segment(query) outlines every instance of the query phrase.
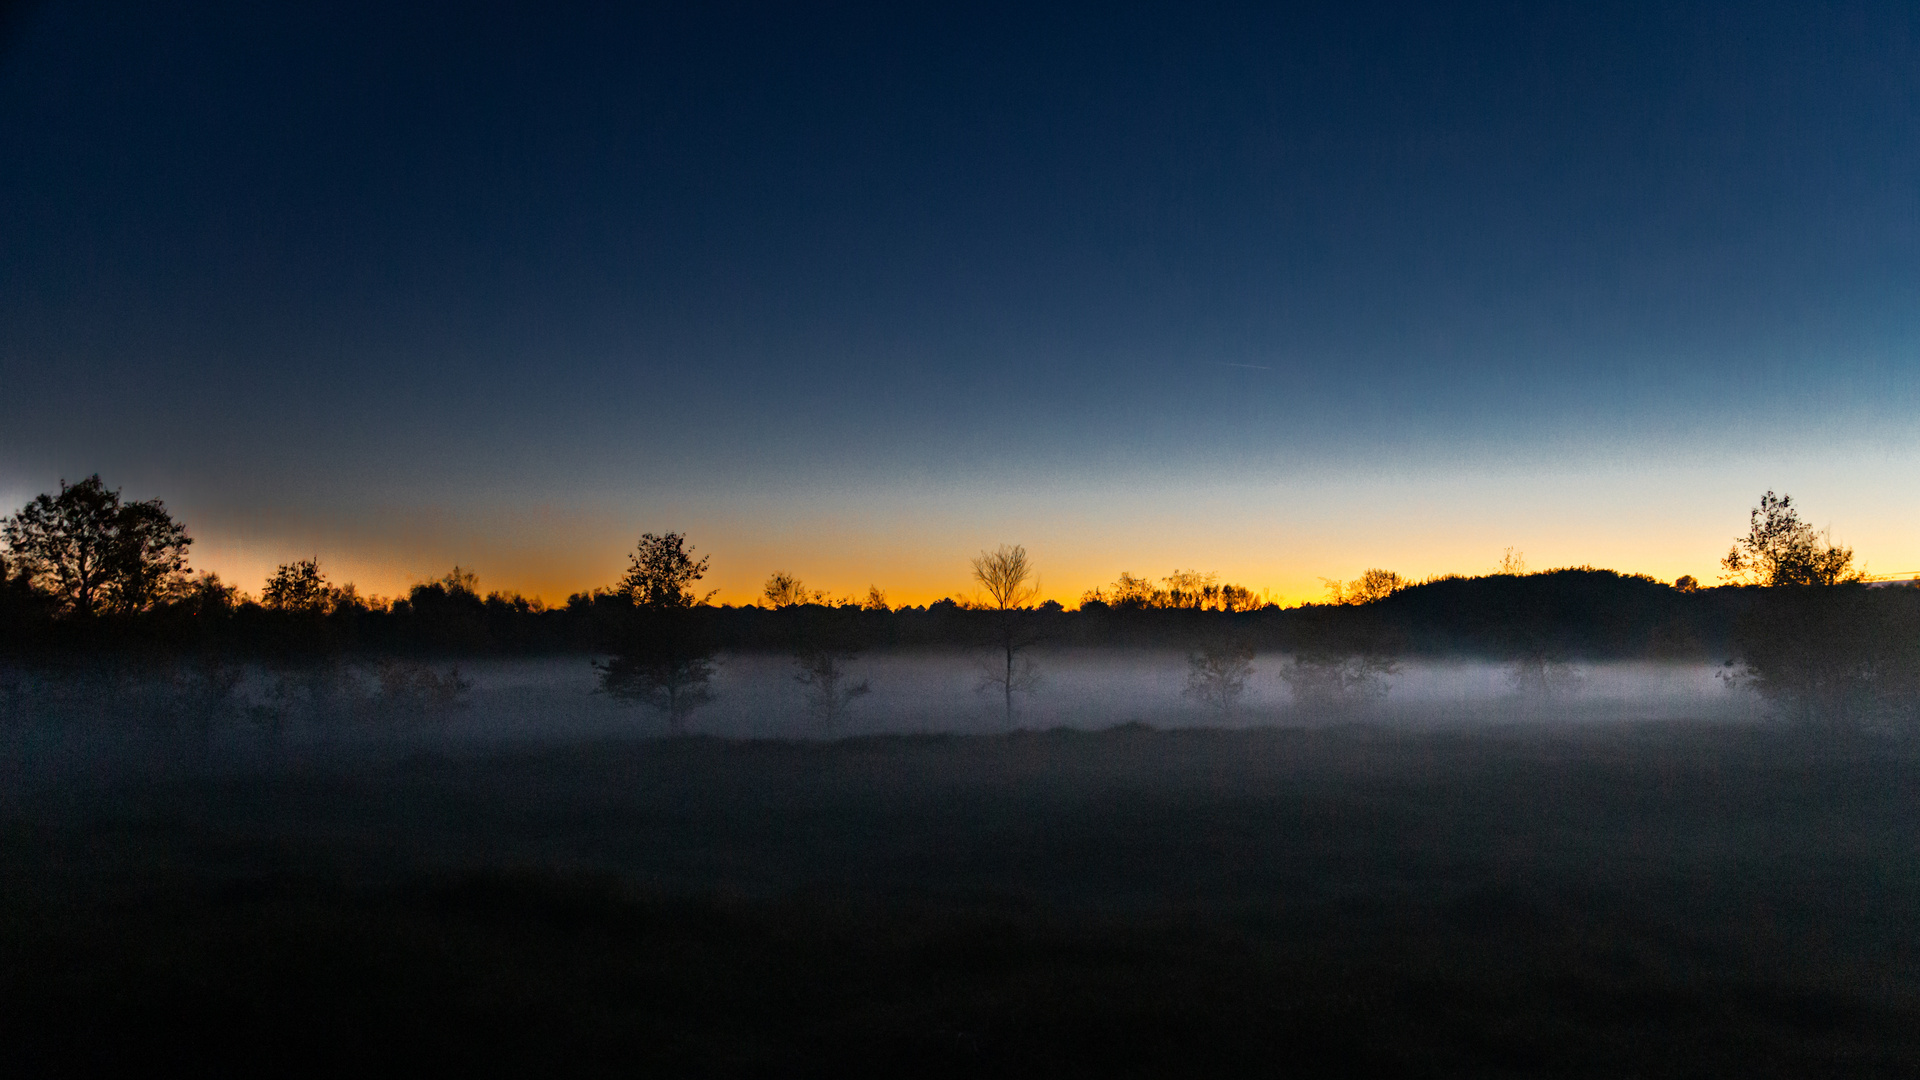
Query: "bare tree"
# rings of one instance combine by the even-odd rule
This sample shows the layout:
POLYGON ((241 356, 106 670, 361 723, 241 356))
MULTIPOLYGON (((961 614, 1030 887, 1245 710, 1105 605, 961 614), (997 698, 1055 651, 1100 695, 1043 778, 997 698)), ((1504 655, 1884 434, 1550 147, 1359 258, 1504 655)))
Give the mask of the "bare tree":
POLYGON ((1165 592, 1153 585, 1150 579, 1132 576, 1129 571, 1122 571, 1105 599, 1116 609, 1138 610, 1164 606, 1165 592))
POLYGON ((1210 606, 1218 597, 1218 575, 1214 572, 1182 571, 1177 569, 1164 579, 1167 585, 1165 606, 1170 608, 1198 610, 1210 606))
POLYGON ((983 552, 971 562, 974 580, 988 593, 989 603, 985 605, 989 610, 1010 611, 1022 609, 1038 596, 1040 586, 1034 575, 1023 545, 1002 545, 994 552, 983 552))
POLYGON ((1332 605, 1359 605, 1373 603, 1413 584, 1410 580, 1393 571, 1377 568, 1368 568, 1360 577, 1349 582, 1338 579, 1320 579, 1327 591, 1328 603, 1332 605))
POLYGON ((1038 596, 1040 588, 1022 545, 1002 545, 993 552, 982 551, 972 562, 973 578, 987 593, 987 601, 980 606, 992 615, 994 662, 983 671, 982 689, 997 688, 1003 697, 1005 719, 1009 727, 1013 724, 1013 700, 1015 693, 1029 693, 1038 687, 1039 674, 1030 657, 1020 655, 1039 640, 1024 608, 1038 596))
POLYGON ((1348 602, 1354 604, 1366 604, 1382 600, 1412 583, 1394 571, 1377 568, 1370 568, 1348 586, 1348 602))
POLYGON ((821 603, 825 598, 824 592, 810 589, 794 576, 783 571, 774 571, 763 587, 763 595, 773 607, 780 608, 798 605, 821 603))

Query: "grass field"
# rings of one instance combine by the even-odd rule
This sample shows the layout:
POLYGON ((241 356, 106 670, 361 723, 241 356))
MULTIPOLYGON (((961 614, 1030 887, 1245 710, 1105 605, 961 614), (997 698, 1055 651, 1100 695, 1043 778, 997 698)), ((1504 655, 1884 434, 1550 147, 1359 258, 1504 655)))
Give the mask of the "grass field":
POLYGON ((1888 744, 1823 745, 1744 725, 1644 724, 1415 733, 1375 728, 1066 732, 789 742, 686 739, 439 754, 57 789, 15 801, 4 821, 4 1010, 20 1075, 188 1064, 213 1073, 407 1066, 700 1076, 991 1075, 1326 1074, 1664 1076, 1920 1075, 1920 752, 1888 744))

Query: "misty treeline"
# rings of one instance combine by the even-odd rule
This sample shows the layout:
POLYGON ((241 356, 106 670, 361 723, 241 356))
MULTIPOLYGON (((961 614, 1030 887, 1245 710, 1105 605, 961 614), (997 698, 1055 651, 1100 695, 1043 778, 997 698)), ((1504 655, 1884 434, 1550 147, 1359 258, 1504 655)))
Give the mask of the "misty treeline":
POLYGON ((1040 599, 1025 549, 1010 545, 974 558, 969 591, 926 606, 892 606, 877 586, 863 596, 832 598, 783 570, 770 573, 758 604, 715 605, 694 587, 708 568, 680 533, 644 535, 621 579, 553 606, 493 590, 459 567, 392 600, 363 595, 350 583, 334 583, 315 558, 280 565, 254 595, 190 565, 191 536, 159 500, 127 501, 95 476, 37 497, 0 524, 0 649, 13 658, 192 657, 217 687, 222 663, 313 664, 334 671, 337 688, 275 691, 314 702, 330 695, 428 712, 458 693, 459 675, 422 664, 476 656, 596 655, 604 690, 658 706, 676 728, 708 698, 714 658, 727 651, 792 653, 797 685, 824 726, 834 727, 868 688, 849 665, 870 649, 964 648, 980 654, 982 689, 996 692, 1011 719, 1015 698, 1040 684, 1036 647, 1141 647, 1185 650, 1192 668, 1191 693, 1203 703, 1230 712, 1259 653, 1287 654, 1283 677, 1296 699, 1337 710, 1380 698, 1401 659, 1470 656, 1509 661, 1519 690, 1550 694, 1575 684, 1574 661, 1660 659, 1726 662, 1728 680, 1759 692, 1800 723, 1829 727, 1911 726, 1920 696, 1920 589, 1868 585, 1848 550, 1802 521, 1790 497, 1766 492, 1724 560, 1718 588, 1582 566, 1530 572, 1512 549, 1491 572, 1412 581, 1384 568, 1328 585, 1325 601, 1284 608, 1212 573, 1176 570, 1156 580, 1123 573, 1070 608, 1040 599))

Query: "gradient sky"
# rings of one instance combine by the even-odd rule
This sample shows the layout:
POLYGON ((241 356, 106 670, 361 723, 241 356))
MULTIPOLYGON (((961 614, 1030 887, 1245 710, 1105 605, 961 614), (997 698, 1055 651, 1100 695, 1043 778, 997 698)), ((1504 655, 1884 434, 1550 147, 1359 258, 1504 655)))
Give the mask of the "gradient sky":
POLYGON ((460 562, 491 586, 555 598, 615 579, 640 531, 681 530, 709 554, 722 600, 747 600, 774 568, 842 593, 877 584, 910 603, 965 590, 969 555, 1003 541, 1026 544, 1050 594, 1068 600, 1116 575, 1198 567, 1296 601, 1372 565, 1412 574, 1485 571, 1511 545, 1535 568, 1580 563, 1708 578, 1762 490, 1784 490, 1880 573, 1920 570, 1920 386, 1920 6, 1719 4, 1306 5, 1253 11, 1192 5, 986 6, 663 5, 659 11, 549 6, 38 4, 0 26, 0 510, 96 470, 130 497, 163 497, 196 535, 195 562, 253 589, 276 562, 317 554, 334 578, 391 594, 460 562))

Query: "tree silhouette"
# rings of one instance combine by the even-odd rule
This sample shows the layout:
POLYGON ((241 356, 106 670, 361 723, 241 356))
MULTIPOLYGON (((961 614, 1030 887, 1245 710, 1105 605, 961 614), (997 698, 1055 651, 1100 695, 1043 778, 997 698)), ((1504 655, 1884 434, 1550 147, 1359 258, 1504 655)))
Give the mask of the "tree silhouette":
POLYGON ((805 706, 824 731, 833 732, 845 721, 851 702, 871 692, 868 680, 855 680, 848 666, 862 653, 861 612, 852 609, 809 606, 785 612, 794 622, 795 681, 805 688, 805 706))
POLYGON ((1342 717, 1363 709, 1385 698, 1389 690, 1388 677, 1398 671, 1397 661, 1378 653, 1348 653, 1333 649, 1314 649, 1296 655, 1291 665, 1280 672, 1280 677, 1289 687, 1298 706, 1321 713, 1342 717))
POLYGON ((626 605, 607 644, 611 658, 598 664, 603 691, 619 699, 648 704, 664 713, 673 732, 680 733, 692 711, 711 700, 712 656, 715 650, 708 632, 693 609, 712 595, 696 596, 691 586, 705 575, 707 557, 694 558, 681 533, 642 536, 615 593, 626 605))
POLYGON ((187 568, 186 548, 192 543, 183 526, 173 520, 159 500, 123 503, 118 491, 106 489, 97 473, 72 486, 62 480, 59 496, 41 494, 0 525, 0 530, 15 561, 34 587, 52 596, 63 611, 83 618, 105 611, 126 613, 143 610, 164 598, 184 582, 187 568))
POLYGON ((987 602, 981 606, 991 613, 992 643, 998 658, 983 671, 983 688, 998 688, 1002 693, 1006 723, 1013 725, 1013 694, 1037 689, 1040 675, 1030 659, 1020 654, 1039 640, 1025 608, 1038 594, 1039 588, 1022 545, 1002 545, 993 552, 983 552, 972 561, 973 578, 987 592, 987 602))
POLYGON ((334 591, 320 570, 317 559, 308 558, 279 566, 263 587, 262 605, 271 610, 302 613, 323 613, 332 606, 334 591))
POLYGON ((824 602, 824 592, 809 589, 797 578, 783 571, 775 571, 763 586, 763 595, 773 607, 778 608, 824 602))
POLYGON ((1414 583, 1396 572, 1378 568, 1369 568, 1358 578, 1348 582, 1337 579, 1320 579, 1327 590, 1328 603, 1334 605, 1363 605, 1382 600, 1414 583))
POLYGON ((1730 582, 1771 587, 1798 585, 1837 585, 1862 580, 1863 575, 1852 566, 1853 550, 1833 545, 1828 537, 1800 519, 1789 495, 1777 496, 1769 489, 1750 513, 1749 534, 1737 539, 1722 563, 1730 582))
POLYGON ((1188 656, 1189 669, 1185 694, 1218 711, 1224 719, 1231 715, 1253 671, 1252 662, 1254 651, 1250 645, 1237 639, 1215 639, 1188 656))
POLYGON ((695 596, 691 585, 703 577, 708 565, 708 557, 694 559, 682 533, 643 534, 630 561, 630 567, 619 583, 618 592, 637 608, 652 611, 691 608, 714 595, 695 596))

